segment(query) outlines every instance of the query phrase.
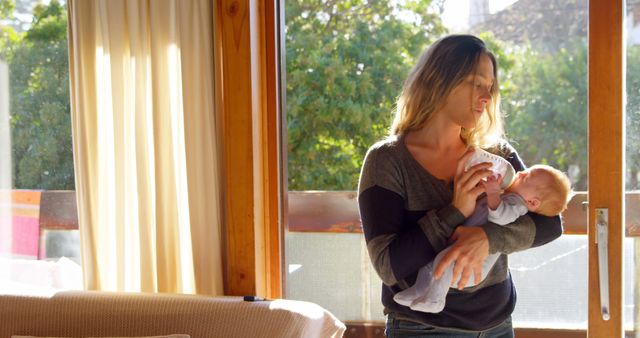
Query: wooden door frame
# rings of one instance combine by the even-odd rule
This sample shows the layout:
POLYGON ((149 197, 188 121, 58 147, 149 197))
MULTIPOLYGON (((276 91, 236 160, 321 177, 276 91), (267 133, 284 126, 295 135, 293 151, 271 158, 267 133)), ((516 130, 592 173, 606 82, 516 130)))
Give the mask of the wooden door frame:
POLYGON ((588 157, 588 180, 589 184, 588 201, 588 242, 589 254, 588 337, 622 337, 624 333, 623 298, 623 278, 624 200, 624 116, 623 97, 625 73, 623 32, 624 14, 624 0, 589 0, 589 41, 588 96, 589 100, 588 157), (609 217, 608 238, 608 253, 610 320, 604 320, 600 308, 600 296, 598 250, 595 239, 596 208, 607 208, 609 217))

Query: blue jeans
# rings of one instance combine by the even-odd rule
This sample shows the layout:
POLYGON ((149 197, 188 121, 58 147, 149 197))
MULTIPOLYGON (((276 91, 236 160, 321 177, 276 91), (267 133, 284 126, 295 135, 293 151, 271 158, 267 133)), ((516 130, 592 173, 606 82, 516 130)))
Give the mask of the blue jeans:
POLYGON ((404 338, 411 337, 415 338, 424 337, 463 338, 513 338, 514 334, 511 317, 507 318, 504 322, 490 329, 481 331, 473 331, 457 329, 441 328, 415 322, 407 320, 399 319, 392 313, 387 315, 385 334, 387 338, 404 338))

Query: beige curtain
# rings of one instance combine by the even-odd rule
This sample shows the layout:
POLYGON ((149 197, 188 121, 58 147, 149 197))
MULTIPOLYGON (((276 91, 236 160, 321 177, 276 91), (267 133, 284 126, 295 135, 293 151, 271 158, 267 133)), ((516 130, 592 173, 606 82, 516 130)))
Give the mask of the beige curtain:
POLYGON ((191 293, 218 295, 223 293, 221 250, 221 201, 219 185, 219 155, 214 107, 213 2, 206 0, 68 0, 69 35, 73 141, 83 266, 86 288, 94 290, 191 293))

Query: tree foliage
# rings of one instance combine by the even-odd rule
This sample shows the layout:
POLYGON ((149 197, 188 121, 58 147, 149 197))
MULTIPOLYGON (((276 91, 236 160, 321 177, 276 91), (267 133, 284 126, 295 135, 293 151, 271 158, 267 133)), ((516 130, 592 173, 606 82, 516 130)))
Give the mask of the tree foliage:
POLYGON ((640 174, 640 79, 640 46, 636 45, 627 47, 626 78, 626 92, 627 96, 626 117, 626 161, 627 179, 626 190, 640 190, 640 184, 638 175, 640 174))
POLYGON ((507 113, 505 119, 508 139, 512 142, 527 165, 538 163, 548 164, 569 173, 576 190, 587 190, 587 122, 588 118, 587 89, 587 45, 580 39, 573 43, 571 49, 562 48, 553 53, 542 53, 527 46, 513 52, 513 57, 517 60, 507 77, 512 86, 502 102, 502 110, 507 113))
POLYGON ((3 27, 3 34, 0 40, 3 58, 8 61, 10 72, 10 119, 12 135, 12 167, 14 188, 35 189, 74 189, 73 159, 72 152, 70 112, 68 59, 66 32, 66 9, 55 0, 46 5, 35 6, 33 22, 25 33, 17 33, 9 27, 3 27))
POLYGON ((0 19, 7 18, 11 16, 15 8, 15 0, 0 0, 0 19))
MULTIPOLYGON (((355 189, 362 160, 367 148, 386 135, 391 121, 394 102, 415 59, 424 48, 445 32, 436 14, 430 14, 430 1, 418 1, 405 5, 403 15, 388 2, 365 1, 331 2, 298 0, 287 2, 286 13, 287 111, 289 190, 334 190, 355 189)), ((587 190, 587 45, 584 39, 578 38, 553 51, 537 49, 528 44, 515 45, 498 41, 489 33, 481 33, 482 37, 498 58, 502 101, 501 106, 505 116, 507 136, 527 164, 547 163, 568 173, 576 190, 587 190)), ((628 58, 627 163, 628 177, 637 178, 640 159, 634 156, 640 144, 640 94, 640 49, 631 47, 628 58)), ((638 189, 637 180, 630 179, 627 188, 638 189)))
MULTIPOLYGON (((286 44, 287 58, 287 107, 289 186, 291 190, 315 189, 338 190, 355 188, 364 153, 369 146, 386 135, 390 123, 395 99, 415 59, 424 48, 445 32, 436 14, 428 16, 430 1, 413 2, 406 6, 404 15, 394 15, 399 12, 387 2, 351 2, 291 1, 286 6, 287 24, 286 44)), ((570 172, 577 190, 586 190, 586 123, 587 119, 586 64, 587 50, 583 40, 570 43, 571 47, 552 52, 539 52, 528 46, 513 46, 497 40, 488 32, 480 35, 496 55, 498 60, 507 134, 527 164, 546 163, 570 172)))
POLYGON ((359 172, 364 155, 374 141, 382 139, 388 132, 395 100, 415 58, 425 46, 443 33, 444 29, 438 16, 431 13, 431 1, 407 1, 401 4, 380 0, 367 1, 361 0, 341 1, 298 0, 286 2, 286 99, 289 190, 352 190, 356 188, 359 172))
MULTIPOLYGON (((568 44, 571 48, 561 48, 554 52, 540 52, 528 46, 522 46, 512 52, 512 57, 516 59, 515 65, 507 74, 511 83, 502 106, 507 113, 506 122, 509 139, 513 141, 526 163, 547 163, 569 173, 575 190, 586 191, 588 187, 587 177, 588 159, 587 153, 588 139, 587 124, 588 120, 587 69, 588 47, 585 40, 578 38, 568 44)), ((627 92, 626 121, 626 150, 627 190, 639 190, 638 175, 640 168, 640 159, 637 155, 640 148, 640 46, 630 46, 627 50, 626 88, 627 92)))

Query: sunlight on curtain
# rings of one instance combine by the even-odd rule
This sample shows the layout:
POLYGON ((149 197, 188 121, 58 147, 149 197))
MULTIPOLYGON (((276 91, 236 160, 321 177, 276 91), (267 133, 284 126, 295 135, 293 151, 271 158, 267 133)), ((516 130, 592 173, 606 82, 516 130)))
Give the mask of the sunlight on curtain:
MULTIPOLYGON (((175 93, 175 95, 169 95, 171 111, 171 117, 173 153, 175 157, 173 160, 174 170, 177 173, 176 178, 176 190, 178 197, 178 236, 180 240, 179 245, 183 252, 180 256, 181 266, 190 268, 193 266, 192 253, 189 252, 191 247, 190 242, 191 234, 189 224, 189 214, 187 186, 186 158, 185 150, 184 117, 181 86, 179 84, 182 77, 179 56, 180 52, 178 48, 175 44, 171 44, 167 49, 169 72, 169 79, 170 93, 175 93)), ((193 275, 193 271, 187 272, 180 274, 183 278, 181 282, 185 287, 190 284, 187 276, 193 275)))
POLYGON ((86 288, 98 290, 222 294, 221 226, 218 157, 213 81, 213 11, 211 2, 203 0, 177 1, 84 1, 69 1, 69 38, 72 97, 72 115, 79 217, 86 288))

